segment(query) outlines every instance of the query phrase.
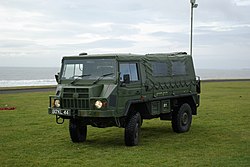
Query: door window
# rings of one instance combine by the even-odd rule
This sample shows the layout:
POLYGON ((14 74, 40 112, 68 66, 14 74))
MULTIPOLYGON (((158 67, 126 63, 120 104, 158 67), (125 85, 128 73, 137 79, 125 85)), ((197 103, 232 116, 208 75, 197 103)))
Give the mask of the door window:
POLYGON ((138 74, 138 70, 137 63, 121 63, 120 66, 120 80, 123 81, 124 81, 123 75, 124 76, 125 74, 129 74, 130 78, 130 81, 138 81, 139 79, 138 74))

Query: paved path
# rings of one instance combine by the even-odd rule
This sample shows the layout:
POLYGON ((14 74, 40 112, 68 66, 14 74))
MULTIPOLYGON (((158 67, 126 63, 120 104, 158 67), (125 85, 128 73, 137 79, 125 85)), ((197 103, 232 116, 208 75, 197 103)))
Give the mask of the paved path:
POLYGON ((57 89, 54 87, 49 87, 51 88, 45 87, 43 88, 30 88, 16 89, 12 89, 0 90, 0 94, 10 94, 23 93, 38 92, 43 92, 54 91, 57 89))

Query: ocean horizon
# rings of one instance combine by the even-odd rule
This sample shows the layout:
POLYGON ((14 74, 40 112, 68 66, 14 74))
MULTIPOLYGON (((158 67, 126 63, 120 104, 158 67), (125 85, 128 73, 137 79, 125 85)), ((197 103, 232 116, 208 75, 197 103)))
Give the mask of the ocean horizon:
MULTIPOLYGON (((56 85, 55 76, 60 70, 60 67, 0 67, 0 87, 5 87, 26 86, 37 86, 56 85)), ((250 68, 248 69, 201 69, 197 68, 196 71, 196 76, 198 76, 203 80, 224 79, 250 79, 250 68)))

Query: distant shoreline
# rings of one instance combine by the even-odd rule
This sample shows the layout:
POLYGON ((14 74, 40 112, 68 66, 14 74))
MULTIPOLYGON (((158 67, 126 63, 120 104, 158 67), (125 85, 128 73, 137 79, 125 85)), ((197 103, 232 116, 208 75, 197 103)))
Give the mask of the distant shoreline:
MULTIPOLYGON (((38 92, 42 92, 55 91, 56 89, 56 85, 48 85, 50 86, 44 85, 46 86, 26 86, 8 87, 0 87, 0 94, 8 94, 21 93, 38 92)), ((212 79, 208 80, 201 80, 201 83, 212 82, 250 82, 250 79, 212 79)))
MULTIPOLYGON (((0 67, 0 89, 12 88, 20 87, 24 88, 29 87, 36 86, 34 87, 41 86, 46 87, 50 85, 55 85, 57 84, 54 77, 57 72, 59 71, 58 68, 52 67, 54 68, 32 67, 17 68, 13 67, 0 67)), ((240 79, 241 80, 246 79, 250 79, 250 69, 202 69, 196 68, 196 76, 200 76, 201 80, 208 81, 219 81, 240 79)))

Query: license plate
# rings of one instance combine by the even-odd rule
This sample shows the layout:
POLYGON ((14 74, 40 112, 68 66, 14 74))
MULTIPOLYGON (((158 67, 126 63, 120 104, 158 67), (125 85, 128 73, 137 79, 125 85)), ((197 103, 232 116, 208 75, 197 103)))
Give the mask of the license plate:
POLYGON ((70 116, 70 110, 68 109, 52 109, 52 110, 51 114, 60 115, 70 116))

